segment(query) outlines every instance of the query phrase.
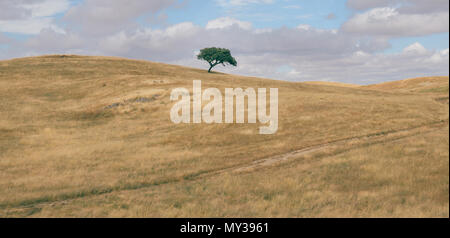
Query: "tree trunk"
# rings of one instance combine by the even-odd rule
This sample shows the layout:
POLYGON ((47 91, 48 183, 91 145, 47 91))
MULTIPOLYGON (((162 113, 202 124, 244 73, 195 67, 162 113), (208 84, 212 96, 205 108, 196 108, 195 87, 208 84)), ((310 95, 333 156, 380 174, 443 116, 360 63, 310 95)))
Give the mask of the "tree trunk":
POLYGON ((211 71, 214 66, 215 65, 210 65, 210 67, 208 71, 208 73, 211 73, 211 71))

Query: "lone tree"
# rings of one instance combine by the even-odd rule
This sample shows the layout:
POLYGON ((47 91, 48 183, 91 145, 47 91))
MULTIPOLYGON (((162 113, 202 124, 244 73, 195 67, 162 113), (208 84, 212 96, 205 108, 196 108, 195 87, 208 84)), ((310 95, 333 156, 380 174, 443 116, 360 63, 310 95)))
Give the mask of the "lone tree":
POLYGON ((218 48, 212 47, 214 48, 206 48, 201 50, 199 55, 197 55, 198 60, 203 60, 209 63, 210 67, 208 71, 210 73, 213 67, 218 66, 216 65, 222 64, 224 67, 227 64, 235 66, 237 66, 237 62, 234 57, 231 56, 230 50, 222 48, 218 48))

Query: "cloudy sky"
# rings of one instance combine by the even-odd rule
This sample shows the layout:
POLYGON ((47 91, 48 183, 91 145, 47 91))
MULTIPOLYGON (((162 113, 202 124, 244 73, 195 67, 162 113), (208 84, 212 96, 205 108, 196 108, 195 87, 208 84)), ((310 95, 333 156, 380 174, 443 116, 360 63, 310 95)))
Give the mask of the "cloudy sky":
POLYGON ((0 0, 0 59, 47 54, 71 54, 116 56, 177 64, 207 69, 207 65, 194 59, 199 49, 211 46, 229 48, 238 61, 238 67, 216 68, 223 72, 294 81, 335 81, 365 84, 422 76, 449 75, 449 0, 443 0, 211 0, 7 0, 0 0))

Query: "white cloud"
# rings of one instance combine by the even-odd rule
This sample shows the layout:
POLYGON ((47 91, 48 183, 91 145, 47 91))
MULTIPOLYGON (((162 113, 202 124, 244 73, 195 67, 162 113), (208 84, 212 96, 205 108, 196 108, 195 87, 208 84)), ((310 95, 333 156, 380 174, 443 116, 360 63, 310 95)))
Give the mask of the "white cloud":
POLYGON ((255 29, 253 32, 256 34, 259 34, 270 33, 274 30, 271 28, 257 28, 259 29, 255 29))
POLYGON ((354 9, 359 10, 368 10, 368 9, 385 7, 398 8, 401 14, 406 14, 414 14, 412 13, 421 14, 437 12, 448 12, 449 6, 449 0, 387 0, 347 0, 347 6, 354 9))
POLYGON ((166 32, 167 36, 172 37, 176 37, 180 35, 189 35, 191 36, 195 34, 195 28, 196 28, 193 23, 189 22, 183 22, 185 23, 181 23, 168 27, 166 30, 166 32))
POLYGON ((69 9, 70 5, 70 2, 66 0, 45 0, 41 2, 39 2, 27 3, 22 5, 18 5, 20 6, 27 10, 31 11, 31 17, 47 17, 52 16, 56 14, 64 12, 69 9))
POLYGON ((375 35, 391 37, 422 36, 437 33, 448 32, 449 28, 449 12, 443 12, 427 14, 401 14, 397 9, 388 7, 376 8, 356 15, 347 21, 342 27, 343 30, 349 33, 353 33, 369 35, 375 35))
POLYGON ((0 21, 0 31, 5 32, 15 33, 28 34, 36 34, 40 33, 43 29, 52 29, 58 32, 63 32, 65 31, 53 23, 53 18, 33 18, 31 19, 14 20, 8 21, 0 21))
POLYGON ((56 31, 52 29, 44 29, 35 37, 29 39, 29 40, 25 41, 23 46, 34 49, 34 51, 38 51, 40 48, 44 48, 51 52, 59 52, 57 53, 63 52, 66 50, 74 49, 84 47, 85 41, 78 35, 73 33, 61 32, 56 31))
POLYGON ((23 4, 28 4, 40 2, 43 0, 24 0, 8 1, 2 0, 4 1, 0 1, 0 20, 14 20, 26 18, 31 16, 31 11, 27 9, 23 8, 23 4))
POLYGON ((298 29, 303 30, 310 30, 311 29, 311 25, 305 24, 301 24, 297 26, 298 29))
POLYGON ((224 18, 219 18, 208 22, 206 26, 206 29, 222 29, 234 26, 238 26, 238 27, 243 29, 248 30, 252 28, 252 23, 248 22, 240 21, 236 19, 228 17, 222 17, 224 18))
POLYGON ((20 0, 15 3, 11 2, 4 2, 0 3, 0 7, 4 7, 6 11, 12 11, 8 13, 2 13, 2 17, 0 17, 0 31, 5 32, 27 34, 37 34, 46 29, 52 29, 58 32, 63 32, 65 31, 55 24, 52 16, 65 11, 70 8, 70 2, 67 0, 43 0, 39 1, 33 0, 20 0))
POLYGON ((274 0, 216 0, 216 1, 219 5, 220 6, 224 7, 243 6, 251 4, 270 4, 274 2, 274 0))
POLYGON ((444 63, 448 63, 449 57, 449 50, 447 47, 447 49, 434 53, 427 61, 435 64, 444 63))
POLYGON ((418 55, 426 54, 428 52, 426 48, 419 43, 417 42, 411 45, 410 45, 403 49, 403 53, 406 54, 420 54, 418 55))
POLYGON ((63 18, 83 31, 85 34, 96 35, 106 35, 119 32, 125 29, 135 29, 137 26, 136 19, 140 17, 155 14, 162 10, 170 7, 176 5, 176 0, 153 0, 149 1, 135 0, 85 0, 82 4, 72 7, 63 18))

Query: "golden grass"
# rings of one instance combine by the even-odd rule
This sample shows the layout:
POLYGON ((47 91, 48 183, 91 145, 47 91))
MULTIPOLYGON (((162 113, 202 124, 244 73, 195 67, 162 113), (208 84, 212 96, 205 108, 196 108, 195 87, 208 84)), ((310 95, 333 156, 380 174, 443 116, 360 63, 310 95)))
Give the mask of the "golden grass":
POLYGON ((377 216, 448 217, 448 132, 448 89, 448 77, 429 88, 404 92, 378 90, 368 87, 354 88, 294 83, 216 73, 209 74, 202 70, 170 65, 108 57, 60 56, 45 56, 0 61, 0 203, 0 216, 73 217, 134 217, 249 216, 304 217, 377 216), (248 124, 238 125, 221 124, 175 125, 169 120, 169 111, 173 103, 169 100, 170 90, 179 87, 192 88, 192 80, 202 80, 202 88, 217 87, 223 92, 226 87, 279 88, 279 129, 276 135, 258 135, 259 125, 248 124), (437 123, 443 124, 440 130, 427 131, 396 142, 389 142, 355 148, 349 144, 328 153, 311 155, 305 159, 293 160, 245 173, 213 173, 224 169, 248 165, 254 161, 337 140, 412 128, 437 123), (153 99, 147 103, 134 102, 140 98, 153 99), (117 103, 118 107, 106 108, 117 103), (447 90, 432 90, 441 87, 447 90))
POLYGON ((417 78, 409 79, 398 81, 390 82, 374 85, 365 86, 365 88, 372 89, 388 91, 404 92, 425 93, 444 93, 449 94, 449 77, 423 77, 421 78, 417 78))
POLYGON ((310 82, 303 82, 306 84, 319 85, 328 86, 345 87, 356 88, 361 87, 361 85, 353 84, 344 83, 336 82, 317 81, 312 81, 310 82))
POLYGON ((205 179, 185 181, 129 191, 120 191, 98 196, 76 199, 47 206, 19 209, 10 214, 22 215, 39 211, 32 216, 93 217, 250 217, 427 217, 448 217, 448 169, 448 130, 436 130, 424 134, 403 138, 399 140, 346 149, 332 156, 317 155, 312 157, 300 157, 293 161, 278 166, 241 174, 227 173, 205 179), (443 138, 447 138, 445 143, 439 142, 443 138))

